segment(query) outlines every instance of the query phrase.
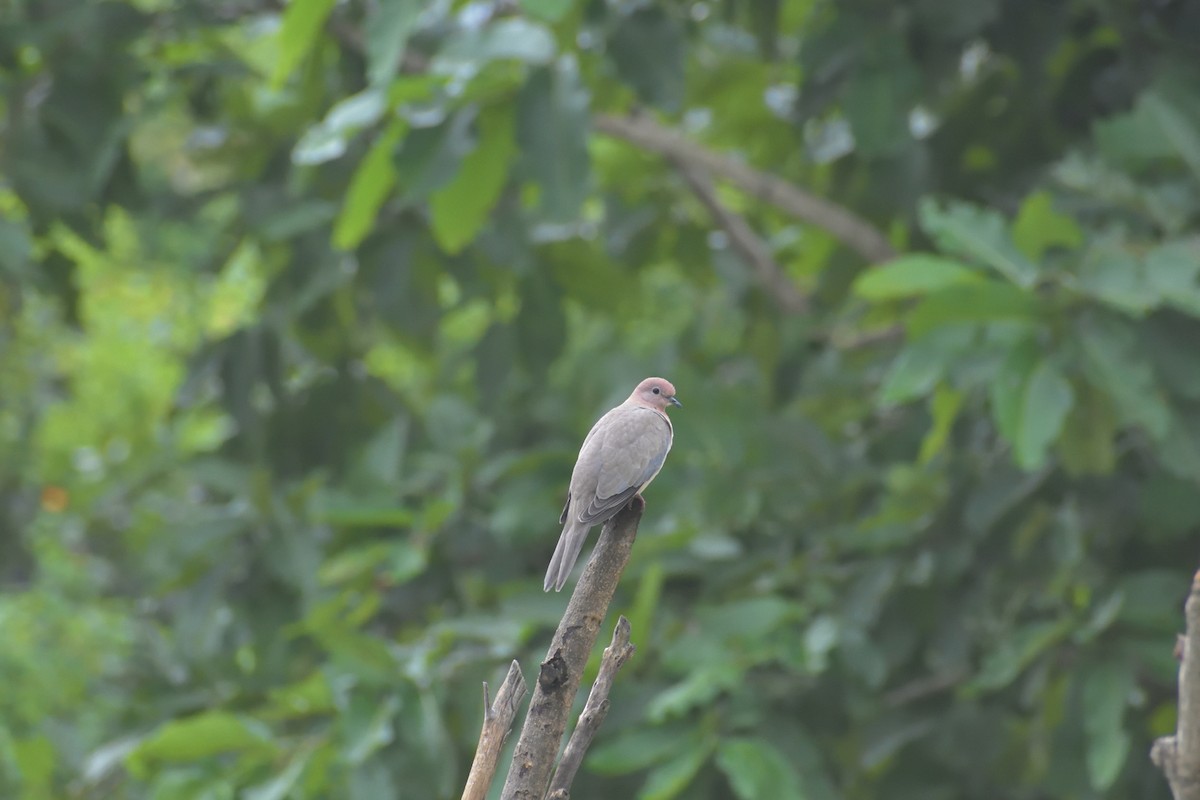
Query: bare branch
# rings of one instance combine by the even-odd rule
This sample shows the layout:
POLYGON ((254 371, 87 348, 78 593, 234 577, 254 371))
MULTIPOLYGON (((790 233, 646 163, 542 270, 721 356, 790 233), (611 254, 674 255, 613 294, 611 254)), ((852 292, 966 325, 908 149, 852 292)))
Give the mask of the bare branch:
POLYGON ((542 665, 522 731, 513 753, 513 759, 501 796, 502 800, 543 800, 583 671, 631 551, 645 505, 639 495, 633 501, 605 525, 553 638, 545 661, 542 665))
POLYGON ((796 287, 773 257, 769 247, 744 219, 721 203, 708 177, 698 168, 679 158, 671 158, 693 192, 719 225, 728 235, 733 248, 752 269, 767 292, 772 295, 783 310, 788 313, 802 313, 808 309, 807 299, 796 287))
POLYGON ((1151 759, 1165 774, 1175 800, 1200 800, 1200 571, 1193 578, 1191 591, 1185 605, 1186 634, 1178 650, 1181 655, 1178 683, 1178 714, 1176 735, 1157 739, 1151 751, 1151 759))
POLYGON ((884 695, 883 700, 885 705, 890 708, 894 708, 932 696, 957 686, 967 677, 967 672, 959 667, 945 672, 930 674, 902 685, 884 695))
POLYGON ((526 693, 527 687, 518 662, 514 660, 496 695, 495 701, 489 704, 489 692, 487 683, 483 682, 484 710, 484 719, 476 752, 461 800, 485 800, 495 774, 502 746, 512 726, 521 701, 526 693))
POLYGON ((807 192, 790 183, 696 144, 675 130, 661 125, 647 117, 624 117, 600 114, 593 117, 592 124, 596 130, 624 140, 643 149, 686 162, 713 175, 729 181, 743 191, 777 207, 800 220, 825 230, 869 262, 885 261, 895 256, 895 252, 881 231, 848 209, 819 196, 807 192))
POLYGON ((599 671, 577 725, 570 738, 551 782, 549 800, 569 798, 570 788, 586 753, 596 733, 607 715, 610 705, 608 697, 617 672, 637 649, 630 642, 630 622, 622 615, 615 626, 611 644, 604 652, 599 671))

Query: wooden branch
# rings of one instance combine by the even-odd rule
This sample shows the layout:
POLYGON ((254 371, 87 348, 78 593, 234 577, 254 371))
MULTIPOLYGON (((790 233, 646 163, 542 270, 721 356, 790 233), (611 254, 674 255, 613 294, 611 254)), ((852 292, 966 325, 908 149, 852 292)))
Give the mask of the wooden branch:
POLYGON ((605 525, 553 638, 533 692, 527 716, 513 754, 513 759, 501 796, 502 800, 543 800, 583 672, 621 575, 627 563, 645 505, 639 495, 605 525))
POLYGON ((706 174, 700 169, 679 158, 671 158, 693 192, 718 224, 727 234, 734 249, 753 271, 762 285, 786 313, 802 313, 808 310, 807 298, 799 291, 780 265, 775 260, 768 245, 741 216, 735 213, 722 204, 706 174))
POLYGON ((477 748, 465 788, 461 800, 485 800, 494 777, 501 750, 515 719, 520 703, 528 690, 518 662, 514 660, 496 695, 494 702, 489 702, 488 684, 483 682, 484 718, 477 748))
POLYGON ((966 669, 954 668, 944 672, 927 675, 904 684, 886 693, 883 698, 884 705, 889 708, 896 708, 940 693, 956 686, 967 678, 966 669))
POLYGON ((630 622, 622 615, 615 626, 611 644, 604 652, 598 675, 593 685, 584 709, 565 749, 551 782, 548 800, 568 800, 571 786, 586 753, 595 735, 606 716, 610 706, 609 695, 617 672, 637 649, 630 641, 630 622))
POLYGON ((1151 760, 1164 772, 1175 800, 1200 800, 1200 571, 1194 577, 1190 594, 1185 604, 1186 634, 1179 649, 1181 657, 1178 681, 1178 710, 1176 735, 1156 739, 1151 751, 1151 760))
POLYGON ((626 141, 648 151, 680 160, 730 182, 743 191, 777 207, 802 221, 825 230, 869 262, 886 261, 896 255, 885 235, 870 223, 842 206, 803 190, 790 183, 696 144, 680 133, 643 116, 625 117, 600 114, 592 118, 593 127, 598 131, 626 141))

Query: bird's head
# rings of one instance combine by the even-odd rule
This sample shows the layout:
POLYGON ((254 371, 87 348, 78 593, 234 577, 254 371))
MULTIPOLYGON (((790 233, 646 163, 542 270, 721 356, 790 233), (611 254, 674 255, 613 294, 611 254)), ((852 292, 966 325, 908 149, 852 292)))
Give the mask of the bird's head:
POLYGON ((669 381, 658 377, 649 377, 640 382, 629 399, 638 404, 664 412, 669 405, 682 406, 681 402, 677 399, 675 388, 669 381))

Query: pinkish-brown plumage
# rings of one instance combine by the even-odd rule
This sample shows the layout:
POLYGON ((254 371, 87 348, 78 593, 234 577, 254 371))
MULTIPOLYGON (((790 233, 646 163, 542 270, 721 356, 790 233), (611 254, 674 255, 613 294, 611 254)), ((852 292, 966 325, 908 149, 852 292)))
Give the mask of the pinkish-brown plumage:
POLYGON ((561 590, 569 576, 590 529, 616 515, 627 502, 645 489, 661 469, 673 441, 673 428, 665 410, 671 405, 680 406, 674 386, 663 378, 652 377, 643 380, 623 403, 608 412, 597 421, 585 439, 572 474, 568 497, 559 521, 564 527, 545 577, 544 589, 561 590))

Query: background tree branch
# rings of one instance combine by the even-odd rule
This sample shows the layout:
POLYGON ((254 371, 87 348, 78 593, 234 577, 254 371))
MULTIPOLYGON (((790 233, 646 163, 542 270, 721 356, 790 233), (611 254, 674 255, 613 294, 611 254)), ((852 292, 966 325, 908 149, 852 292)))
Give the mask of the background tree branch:
POLYGON ((728 208, 718 198, 714 187, 706 174, 700 169, 679 158, 671 158, 673 162, 693 192, 715 221, 727 234, 734 249, 753 271, 763 287, 786 313, 802 313, 808 309, 807 299, 798 289, 772 255, 769 245, 759 236, 745 219, 728 208))
POLYGON ((543 800, 566 725, 586 664, 620 577, 627 563, 645 505, 640 496, 636 498, 604 527, 555 633, 535 686, 528 713, 513 754, 512 762, 501 796, 503 800, 543 800))
POLYGON ((615 626, 611 644, 605 649, 597 678, 593 685, 584 709, 565 749, 551 783, 548 800, 566 800, 569 796, 570 788, 586 753, 610 707, 609 694, 618 671, 637 649, 630 641, 631 628, 628 619, 622 615, 615 626))
POLYGON ((731 182, 743 191, 777 207, 802 221, 825 230, 869 262, 883 261, 895 257, 895 251, 882 232, 870 223, 847 209, 822 197, 806 192, 790 183, 696 144, 680 133, 643 116, 629 117, 598 114, 592 117, 592 126, 600 132, 622 139, 643 149, 685 162, 731 182))
POLYGON ((512 726, 521 701, 526 693, 527 687, 518 662, 514 660, 496 695, 494 702, 489 703, 487 682, 483 683, 484 705, 484 717, 479 740, 466 785, 461 800, 484 800, 492 783, 503 744, 512 726))
POLYGON ((1200 800, 1200 571, 1194 575, 1191 591, 1185 605, 1186 633, 1182 642, 1178 684, 1178 710, 1176 735, 1156 739, 1151 751, 1151 759, 1165 774, 1175 800, 1200 800))

